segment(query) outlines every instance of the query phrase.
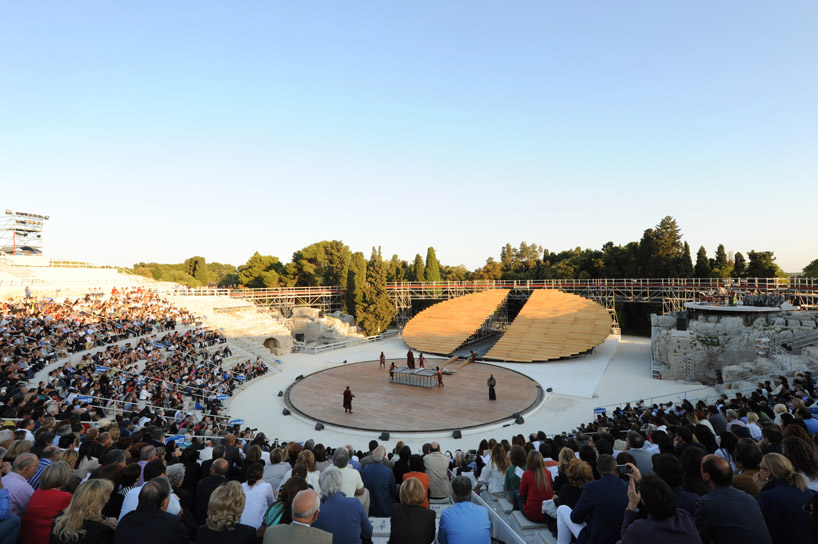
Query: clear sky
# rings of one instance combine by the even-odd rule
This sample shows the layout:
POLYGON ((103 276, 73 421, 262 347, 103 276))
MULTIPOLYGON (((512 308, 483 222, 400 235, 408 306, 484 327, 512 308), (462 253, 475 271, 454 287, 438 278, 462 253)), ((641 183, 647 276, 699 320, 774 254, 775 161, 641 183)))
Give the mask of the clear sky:
POLYGON ((178 262, 193 255, 240 265, 256 250, 289 261, 294 250, 323 239, 339 239, 368 255, 373 244, 409 260, 432 244, 441 263, 478 268, 505 243, 536 242, 553 251, 633 241, 667 214, 676 218, 693 250, 704 244, 711 257, 720 242, 730 251, 773 250, 785 271, 798 271, 818 256, 818 4, 812 1, 699 1, 335 2, 79 1, 47 2, 0 0, 0 208, 47 214, 46 251, 50 256, 129 266, 138 261, 178 262))

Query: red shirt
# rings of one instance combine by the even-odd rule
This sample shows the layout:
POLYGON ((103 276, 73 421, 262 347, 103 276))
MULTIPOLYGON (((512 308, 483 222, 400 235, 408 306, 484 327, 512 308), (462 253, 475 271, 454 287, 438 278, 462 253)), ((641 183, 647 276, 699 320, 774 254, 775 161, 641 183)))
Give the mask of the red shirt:
POLYGON ((526 470, 521 478, 520 491, 520 495, 525 499, 524 512, 527 517, 532 520, 542 522, 545 520, 545 516, 542 512, 542 501, 552 499, 553 493, 552 479, 548 470, 545 470, 548 481, 548 490, 540 489, 536 487, 534 474, 532 470, 526 470))
POLYGON ((403 481, 405 481, 409 478, 415 478, 419 480, 423 486, 425 491, 424 502, 420 505, 427 509, 430 508, 428 495, 429 483, 429 475, 425 473, 419 472, 409 472, 404 474, 403 481))
POLYGON ((71 501, 72 494, 55 489, 44 490, 39 489, 33 493, 23 516, 19 539, 19 544, 48 544, 53 519, 67 507, 71 501))

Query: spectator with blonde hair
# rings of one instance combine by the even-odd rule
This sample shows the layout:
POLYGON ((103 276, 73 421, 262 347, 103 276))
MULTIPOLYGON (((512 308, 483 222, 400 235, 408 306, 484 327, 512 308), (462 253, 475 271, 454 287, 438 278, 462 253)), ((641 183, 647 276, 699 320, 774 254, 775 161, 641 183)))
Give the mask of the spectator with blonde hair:
POLYGON ((760 492, 757 499, 769 531, 773 544, 784 544, 794 542, 808 542, 810 538, 809 518, 802 509, 811 501, 812 493, 808 488, 807 478, 802 474, 795 471, 791 462, 785 456, 775 453, 765 454, 759 466, 759 471, 753 479, 760 492))
MULTIPOLYGON (((320 483, 320 472, 316 469, 314 454, 309 450, 305 449, 300 451, 298 454, 295 465, 302 465, 306 468, 307 472, 306 480, 309 486, 313 488, 317 493, 321 494, 320 483)), ((282 482, 286 482, 293 474, 291 470, 286 473, 282 479, 282 482)))
POLYGON ((221 544, 228 540, 233 544, 255 544, 257 537, 256 528, 240 523, 246 499, 240 483, 234 481, 230 481, 216 488, 210 496, 208 504, 206 523, 198 528, 195 539, 197 544, 221 544))
POLYGON ((51 536, 51 544, 110 544, 113 540, 116 521, 112 518, 103 518, 101 511, 114 487, 111 481, 102 479, 94 479, 83 483, 78 487, 72 498, 70 503, 61 515, 56 518, 51 536))
POLYGON ((67 484, 72 471, 65 461, 57 461, 47 466, 41 475, 38 488, 31 497, 22 520, 22 524, 19 542, 23 544, 48 544, 53 519, 70 504, 73 495, 60 489, 67 484))
POLYGON ((389 544, 429 544, 433 542, 435 537, 435 522, 436 512, 422 506, 426 499, 426 491, 422 483, 417 478, 409 477, 401 484, 399 493, 400 503, 393 505, 391 515, 391 528, 389 544))

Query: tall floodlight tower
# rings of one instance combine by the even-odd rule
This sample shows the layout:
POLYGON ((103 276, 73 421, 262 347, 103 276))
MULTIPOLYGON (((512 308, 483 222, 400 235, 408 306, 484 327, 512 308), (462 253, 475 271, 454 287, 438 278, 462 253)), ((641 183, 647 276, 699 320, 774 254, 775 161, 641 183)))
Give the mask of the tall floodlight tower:
POLYGON ((4 216, 0 216, 0 254, 17 255, 43 255, 43 233, 45 221, 49 220, 51 216, 24 212, 17 212, 7 209, 4 216))

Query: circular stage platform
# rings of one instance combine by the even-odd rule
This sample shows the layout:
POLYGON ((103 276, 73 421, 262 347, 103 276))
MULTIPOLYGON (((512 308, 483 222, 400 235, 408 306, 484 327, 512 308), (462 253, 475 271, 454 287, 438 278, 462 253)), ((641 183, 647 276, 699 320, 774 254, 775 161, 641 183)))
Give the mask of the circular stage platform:
MULTIPOLYGON (((289 409, 311 420, 334 426, 360 430, 399 432, 434 432, 473 428, 505 421, 536 406, 543 398, 543 390, 537 382, 518 372, 492 365, 477 363, 468 364, 460 368, 449 368, 454 374, 443 376, 444 387, 423 387, 390 383, 388 368, 392 360, 387 360, 387 369, 380 369, 378 360, 344 365, 317 372, 294 383, 286 391, 284 401, 289 409), (342 394, 348 384, 355 395, 352 414, 344 413, 342 394), (497 401, 489 401, 486 382, 492 373, 496 380, 497 401)), ((425 367, 434 369, 442 360, 428 359, 425 367)), ((396 360, 396 365, 405 366, 405 360, 396 360)))

